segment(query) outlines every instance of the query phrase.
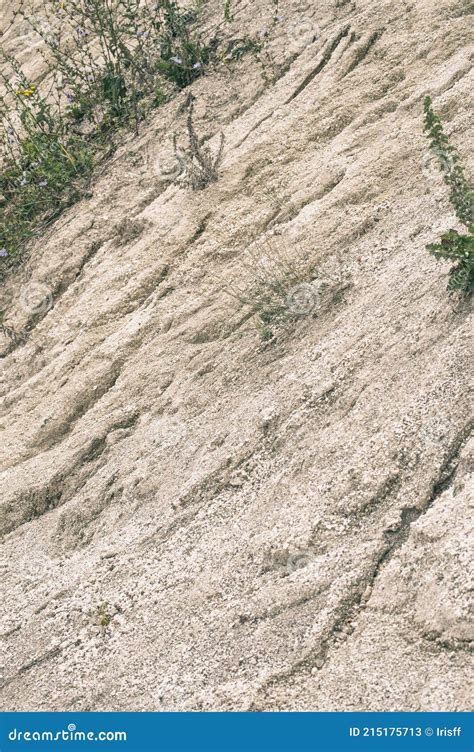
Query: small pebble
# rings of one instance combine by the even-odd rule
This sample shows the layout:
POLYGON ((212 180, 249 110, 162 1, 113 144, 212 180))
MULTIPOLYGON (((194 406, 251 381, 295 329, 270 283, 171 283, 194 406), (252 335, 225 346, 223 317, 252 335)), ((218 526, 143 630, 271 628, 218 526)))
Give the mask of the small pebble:
POLYGON ((362 601, 365 602, 370 598, 372 591, 372 590, 371 586, 367 586, 362 596, 362 601))

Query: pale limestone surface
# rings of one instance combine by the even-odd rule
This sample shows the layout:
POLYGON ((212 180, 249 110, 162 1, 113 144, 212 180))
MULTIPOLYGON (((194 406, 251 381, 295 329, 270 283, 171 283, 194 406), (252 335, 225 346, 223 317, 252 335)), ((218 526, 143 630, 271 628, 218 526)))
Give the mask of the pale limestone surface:
MULTIPOLYGON (((183 94, 157 112, 137 138, 132 135, 96 181, 92 197, 71 208, 32 249, 29 259, 2 289, 0 304, 15 331, 29 333, 24 344, 1 340, 1 573, 4 682, 1 707, 7 710, 469 710, 471 702, 469 591, 472 587, 472 412, 467 390, 472 363, 471 312, 445 292, 449 266, 430 257, 424 246, 457 223, 442 180, 429 156, 422 128, 422 100, 429 92, 472 176, 472 56, 469 3, 457 0, 281 2, 279 22, 272 26, 272 2, 240 2, 228 35, 265 32, 265 73, 252 55, 232 67, 220 66, 193 85, 199 133, 227 137, 220 181, 195 194, 162 178, 170 159, 172 132, 184 133, 183 94), (310 315, 297 316, 275 330, 275 339, 263 344, 244 305, 225 294, 249 273, 241 262, 253 239, 269 238, 292 257, 306 256, 336 280, 310 315), (145 221, 140 237, 122 245, 116 229, 123 218, 145 221), (97 610, 104 602, 111 624, 101 629, 97 610)), ((221 20, 222 3, 208 3, 207 28, 221 20)), ((23 42, 22 55, 35 74, 35 49, 23 42)), ((20 46, 12 31, 9 44, 20 46)))

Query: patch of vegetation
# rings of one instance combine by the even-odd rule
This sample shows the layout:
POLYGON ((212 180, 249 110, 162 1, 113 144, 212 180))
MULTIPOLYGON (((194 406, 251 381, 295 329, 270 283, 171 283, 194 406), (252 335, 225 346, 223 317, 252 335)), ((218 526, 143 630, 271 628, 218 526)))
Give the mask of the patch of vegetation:
POLYGON ((232 0, 225 0, 224 7, 224 17, 225 21, 229 23, 233 21, 234 19, 232 8, 232 0))
POLYGON ((257 58, 262 49, 262 45, 253 38, 246 36, 247 37, 231 39, 222 50, 219 56, 219 59, 226 63, 229 63, 241 60, 246 54, 254 54, 257 58))
POLYGON ((73 0, 59 4, 54 0, 45 2, 43 23, 39 25, 26 14, 25 18, 42 38, 48 49, 50 63, 63 75, 63 82, 72 100, 69 108, 72 115, 80 120, 93 117, 104 127, 131 118, 140 118, 151 104, 160 104, 169 92, 166 88, 166 80, 180 90, 203 74, 205 65, 209 61, 216 39, 205 45, 195 27, 198 17, 197 11, 181 9, 176 0, 73 0))
MULTIPOLYGON (((218 44, 217 38, 213 38, 208 44, 204 44, 199 34, 191 31, 192 24, 197 20, 197 14, 192 11, 185 11, 179 10, 177 3, 173 0, 166 3, 164 22, 159 25, 160 37, 160 58, 158 64, 158 70, 179 89, 185 88, 204 73, 205 66, 209 64, 216 55, 218 44)), ((155 9, 160 4, 155 4, 155 9)))
POLYGON ((270 341, 274 338, 274 334, 271 328, 262 320, 261 316, 257 316, 255 319, 255 326, 262 342, 266 342, 270 341))
POLYGON ((7 93, 15 101, 15 112, 9 115, 6 97, 0 97, 2 119, 0 139, 2 135, 2 173, 0 177, 0 255, 3 266, 11 265, 15 260, 23 243, 34 235, 39 229, 59 215, 63 209, 78 199, 84 189, 85 179, 91 174, 93 163, 93 152, 88 143, 70 128, 67 119, 59 116, 54 104, 47 100, 34 85, 28 84, 14 60, 7 58, 15 75, 13 86, 5 74, 1 76, 7 93))
POLYGON ((123 127, 136 127, 153 107, 159 106, 177 91, 187 86, 203 74, 217 47, 215 38, 205 45, 196 29, 197 12, 180 8, 176 0, 72 0, 59 3, 55 0, 46 0, 40 18, 29 13, 22 2, 18 12, 44 42, 43 56, 49 71, 39 87, 30 82, 16 59, 0 48, 1 81, 5 93, 0 99, 0 162, 2 169, 0 180, 0 277, 19 260, 24 243, 38 233, 67 207, 85 195, 94 167, 113 152, 115 138, 123 127))
POLYGON ((195 191, 205 189, 209 184, 218 180, 219 174, 219 168, 223 158, 224 134, 221 132, 220 145, 215 156, 208 145, 203 145, 196 133, 193 122, 194 102, 193 94, 189 94, 186 104, 188 112, 187 119, 187 131, 189 142, 189 149, 184 149, 178 145, 176 135, 173 142, 176 159, 181 167, 178 180, 179 183, 188 187, 195 191))
MULTIPOLYGON (((124 128, 138 128, 139 124, 153 108, 158 107, 204 74, 208 66, 215 62, 233 63, 248 53, 260 54, 261 44, 249 37, 231 39, 221 44, 216 32, 207 33, 205 42, 197 27, 202 0, 184 5, 176 0, 44 0, 38 15, 30 11, 27 0, 20 0, 12 22, 19 16, 37 34, 37 55, 43 58, 46 72, 39 83, 32 83, 16 59, 0 47, 0 239, 0 281, 20 260, 26 243, 60 215, 63 210, 84 196, 90 196, 90 184, 95 168, 114 152, 124 128)), ((224 144, 223 135, 215 157, 194 131, 192 103, 188 111, 189 149, 181 149, 175 141, 176 154, 184 171, 183 182, 194 190, 201 190, 217 179, 224 144)), ((233 2, 225 0, 224 16, 227 21, 233 20, 233 2)))
POLYGON ((271 239, 267 239, 254 244, 253 248, 247 251, 245 259, 240 262, 248 282, 243 288, 236 284, 224 289, 228 294, 250 308, 254 314, 255 325, 262 340, 267 341, 274 337, 271 325, 277 324, 286 318, 315 315, 319 307, 326 288, 339 289, 342 285, 342 279, 338 271, 337 279, 323 272, 305 261, 292 258, 285 247, 271 239))
POLYGON ((110 624, 112 617, 109 611, 109 606, 107 602, 104 602, 97 607, 96 614, 97 622, 103 632, 105 632, 110 624))
POLYGON ((427 96, 424 101, 425 130, 430 140, 430 148, 437 157, 444 180, 450 190, 450 200, 458 219, 468 230, 468 234, 462 234, 452 229, 442 235, 440 242, 428 245, 427 248, 436 258, 448 260, 452 263, 448 285, 449 292, 459 291, 470 296, 474 291, 474 191, 465 174, 458 152, 450 143, 445 133, 440 119, 433 110, 431 97, 427 96))

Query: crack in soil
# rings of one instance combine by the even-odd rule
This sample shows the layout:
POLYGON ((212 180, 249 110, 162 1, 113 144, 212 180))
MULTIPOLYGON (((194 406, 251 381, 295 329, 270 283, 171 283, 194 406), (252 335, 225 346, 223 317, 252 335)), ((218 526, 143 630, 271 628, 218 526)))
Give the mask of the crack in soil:
POLYGON ((470 421, 458 435, 454 441, 451 448, 441 466, 437 480, 433 483, 431 494, 421 506, 402 508, 400 524, 395 530, 391 529, 383 532, 388 545, 377 561, 371 581, 374 582, 384 564, 390 560, 396 550, 402 546, 408 538, 413 523, 426 513, 439 496, 448 488, 458 467, 458 458, 474 427, 474 421, 470 421))
POLYGON ((305 78, 302 82, 285 102, 286 106, 302 93, 305 89, 321 71, 325 68, 337 47, 343 38, 348 35, 351 26, 347 24, 328 42, 322 53, 322 56, 319 62, 316 66, 305 78))
POLYGON ((259 696, 262 692, 264 697, 267 689, 295 675, 299 669, 308 669, 315 664, 317 668, 322 668, 336 639, 336 632, 340 635, 349 634, 354 630, 347 631, 349 623, 353 622, 367 606, 373 586, 383 567, 397 550, 407 541, 413 523, 428 511, 437 499, 450 485, 459 463, 459 455, 470 437, 474 425, 474 421, 470 421, 454 440, 441 466, 436 480, 426 501, 417 507, 407 507, 401 510, 400 523, 396 529, 385 530, 383 534, 386 544, 374 563, 370 577, 361 577, 358 583, 347 594, 338 605, 333 623, 327 625, 324 631, 326 635, 318 639, 316 645, 309 647, 301 657, 289 667, 266 679, 258 689, 248 709, 255 712, 260 709, 259 696), (368 597, 363 597, 368 588, 370 592, 368 597))

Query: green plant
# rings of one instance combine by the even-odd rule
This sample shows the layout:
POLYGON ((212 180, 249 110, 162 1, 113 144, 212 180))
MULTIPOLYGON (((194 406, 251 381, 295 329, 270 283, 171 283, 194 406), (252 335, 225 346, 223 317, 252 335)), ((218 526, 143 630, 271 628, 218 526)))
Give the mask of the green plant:
MULTIPOLYGON (((37 53, 45 61, 46 71, 39 85, 30 82, 15 59, 0 48, 0 76, 5 95, 0 100, 0 162, 2 169, 0 180, 0 280, 20 258, 26 243, 71 204, 89 193, 89 182, 95 168, 114 151, 123 128, 137 128, 153 107, 159 106, 205 73, 206 67, 215 60, 237 60, 247 52, 260 50, 259 46, 249 38, 229 40, 226 49, 220 50, 218 37, 209 32, 205 43, 198 29, 199 14, 204 2, 197 0, 186 7, 176 0, 43 0, 39 16, 29 10, 28 0, 18 0, 19 8, 16 12, 38 35, 37 53)), ((177 156, 185 173, 183 182, 198 191, 218 178, 218 169, 222 158, 223 138, 215 158, 207 145, 202 145, 194 131, 191 105, 188 115, 189 150, 180 149, 175 141, 177 156)), ((229 1, 226 6, 226 17, 233 16, 229 1)))
POLYGON ((227 64, 233 62, 241 60, 246 54, 254 54, 257 59, 262 49, 262 44, 251 37, 247 36, 242 38, 237 38, 229 40, 225 47, 221 51, 219 58, 227 64))
POLYGON ((166 0, 163 4, 163 19, 158 23, 159 36, 160 59, 158 63, 158 71, 167 79, 175 84, 178 89, 183 89, 203 74, 205 66, 209 64, 217 49, 218 43, 215 37, 208 44, 204 44, 198 34, 192 32, 191 25, 196 19, 196 12, 180 10, 175 0, 166 0))
POLYGON ((317 267, 300 254, 292 255, 281 242, 273 238, 268 238, 254 243, 239 263, 241 270, 238 281, 233 281, 232 285, 223 287, 226 293, 250 308, 250 312, 254 315, 254 322, 262 340, 266 341, 272 339, 274 335, 270 325, 276 325, 286 319, 295 319, 302 316, 315 316, 321 307, 338 300, 349 285, 349 278, 342 270, 342 260, 340 254, 317 267))
POLYGON ((55 0, 47 0, 43 9, 44 17, 41 24, 22 9, 21 13, 46 44, 48 57, 61 74, 70 104, 69 113, 79 122, 91 120, 105 129, 129 119, 140 120, 145 114, 150 104, 160 103, 166 96, 166 81, 181 89, 203 74, 205 65, 209 63, 216 41, 205 44, 194 27, 197 17, 196 11, 181 9, 175 0, 70 0, 60 4, 55 0))
POLYGON ((234 19, 232 8, 232 0, 225 0, 224 9, 224 17, 225 21, 229 23, 233 21, 234 19))
POLYGON ((6 92, 5 97, 0 97, 1 114, 0 131, 2 173, 0 177, 0 254, 3 268, 12 264, 18 256, 22 244, 34 234, 38 227, 50 221, 81 195, 83 180, 91 173, 93 162, 92 151, 86 142, 69 128, 67 122, 53 102, 42 95, 36 86, 28 83, 13 59, 3 54, 4 63, 10 64, 11 77, 5 71, 1 76, 6 92))
POLYGON ((261 316, 257 316, 255 320, 255 326, 260 337, 263 342, 268 342, 274 338, 274 333, 266 323, 262 320, 261 316))
POLYGON ((319 291, 314 283, 315 274, 305 262, 291 259, 286 249, 270 238, 253 244, 240 262, 242 269, 241 277, 246 280, 243 286, 240 282, 225 289, 227 293, 248 307, 255 316, 255 325, 262 339, 267 340, 272 338, 273 334, 268 325, 287 316, 307 314, 315 310, 319 299, 319 291))
POLYGON ((97 607, 96 612, 96 616, 98 624, 103 632, 105 632, 110 624, 112 617, 109 611, 109 607, 107 602, 104 602, 97 607))
POLYGON ((122 127, 135 126, 155 107, 203 74, 217 44, 216 39, 205 45, 195 28, 197 12, 181 9, 175 0, 72 0, 59 3, 55 0, 46 0, 39 18, 26 9, 25 0, 21 0, 18 13, 33 28, 44 43, 37 53, 44 57, 49 69, 39 87, 29 81, 16 59, 0 48, 0 77, 5 92, 0 101, 0 162, 2 166, 0 181, 0 277, 18 261, 25 243, 87 191, 87 182, 96 166, 114 150, 114 142, 122 127))
POLYGON ((442 235, 440 242, 430 244, 426 247, 436 258, 450 260, 452 264, 448 288, 451 292, 460 291, 468 295, 474 293, 474 191, 467 179, 458 152, 450 143, 445 133, 440 119, 433 110, 431 97, 427 96, 424 101, 424 128, 430 140, 430 148, 437 157, 444 179, 450 190, 450 200, 458 219, 467 229, 469 234, 462 234, 453 229, 442 235))

